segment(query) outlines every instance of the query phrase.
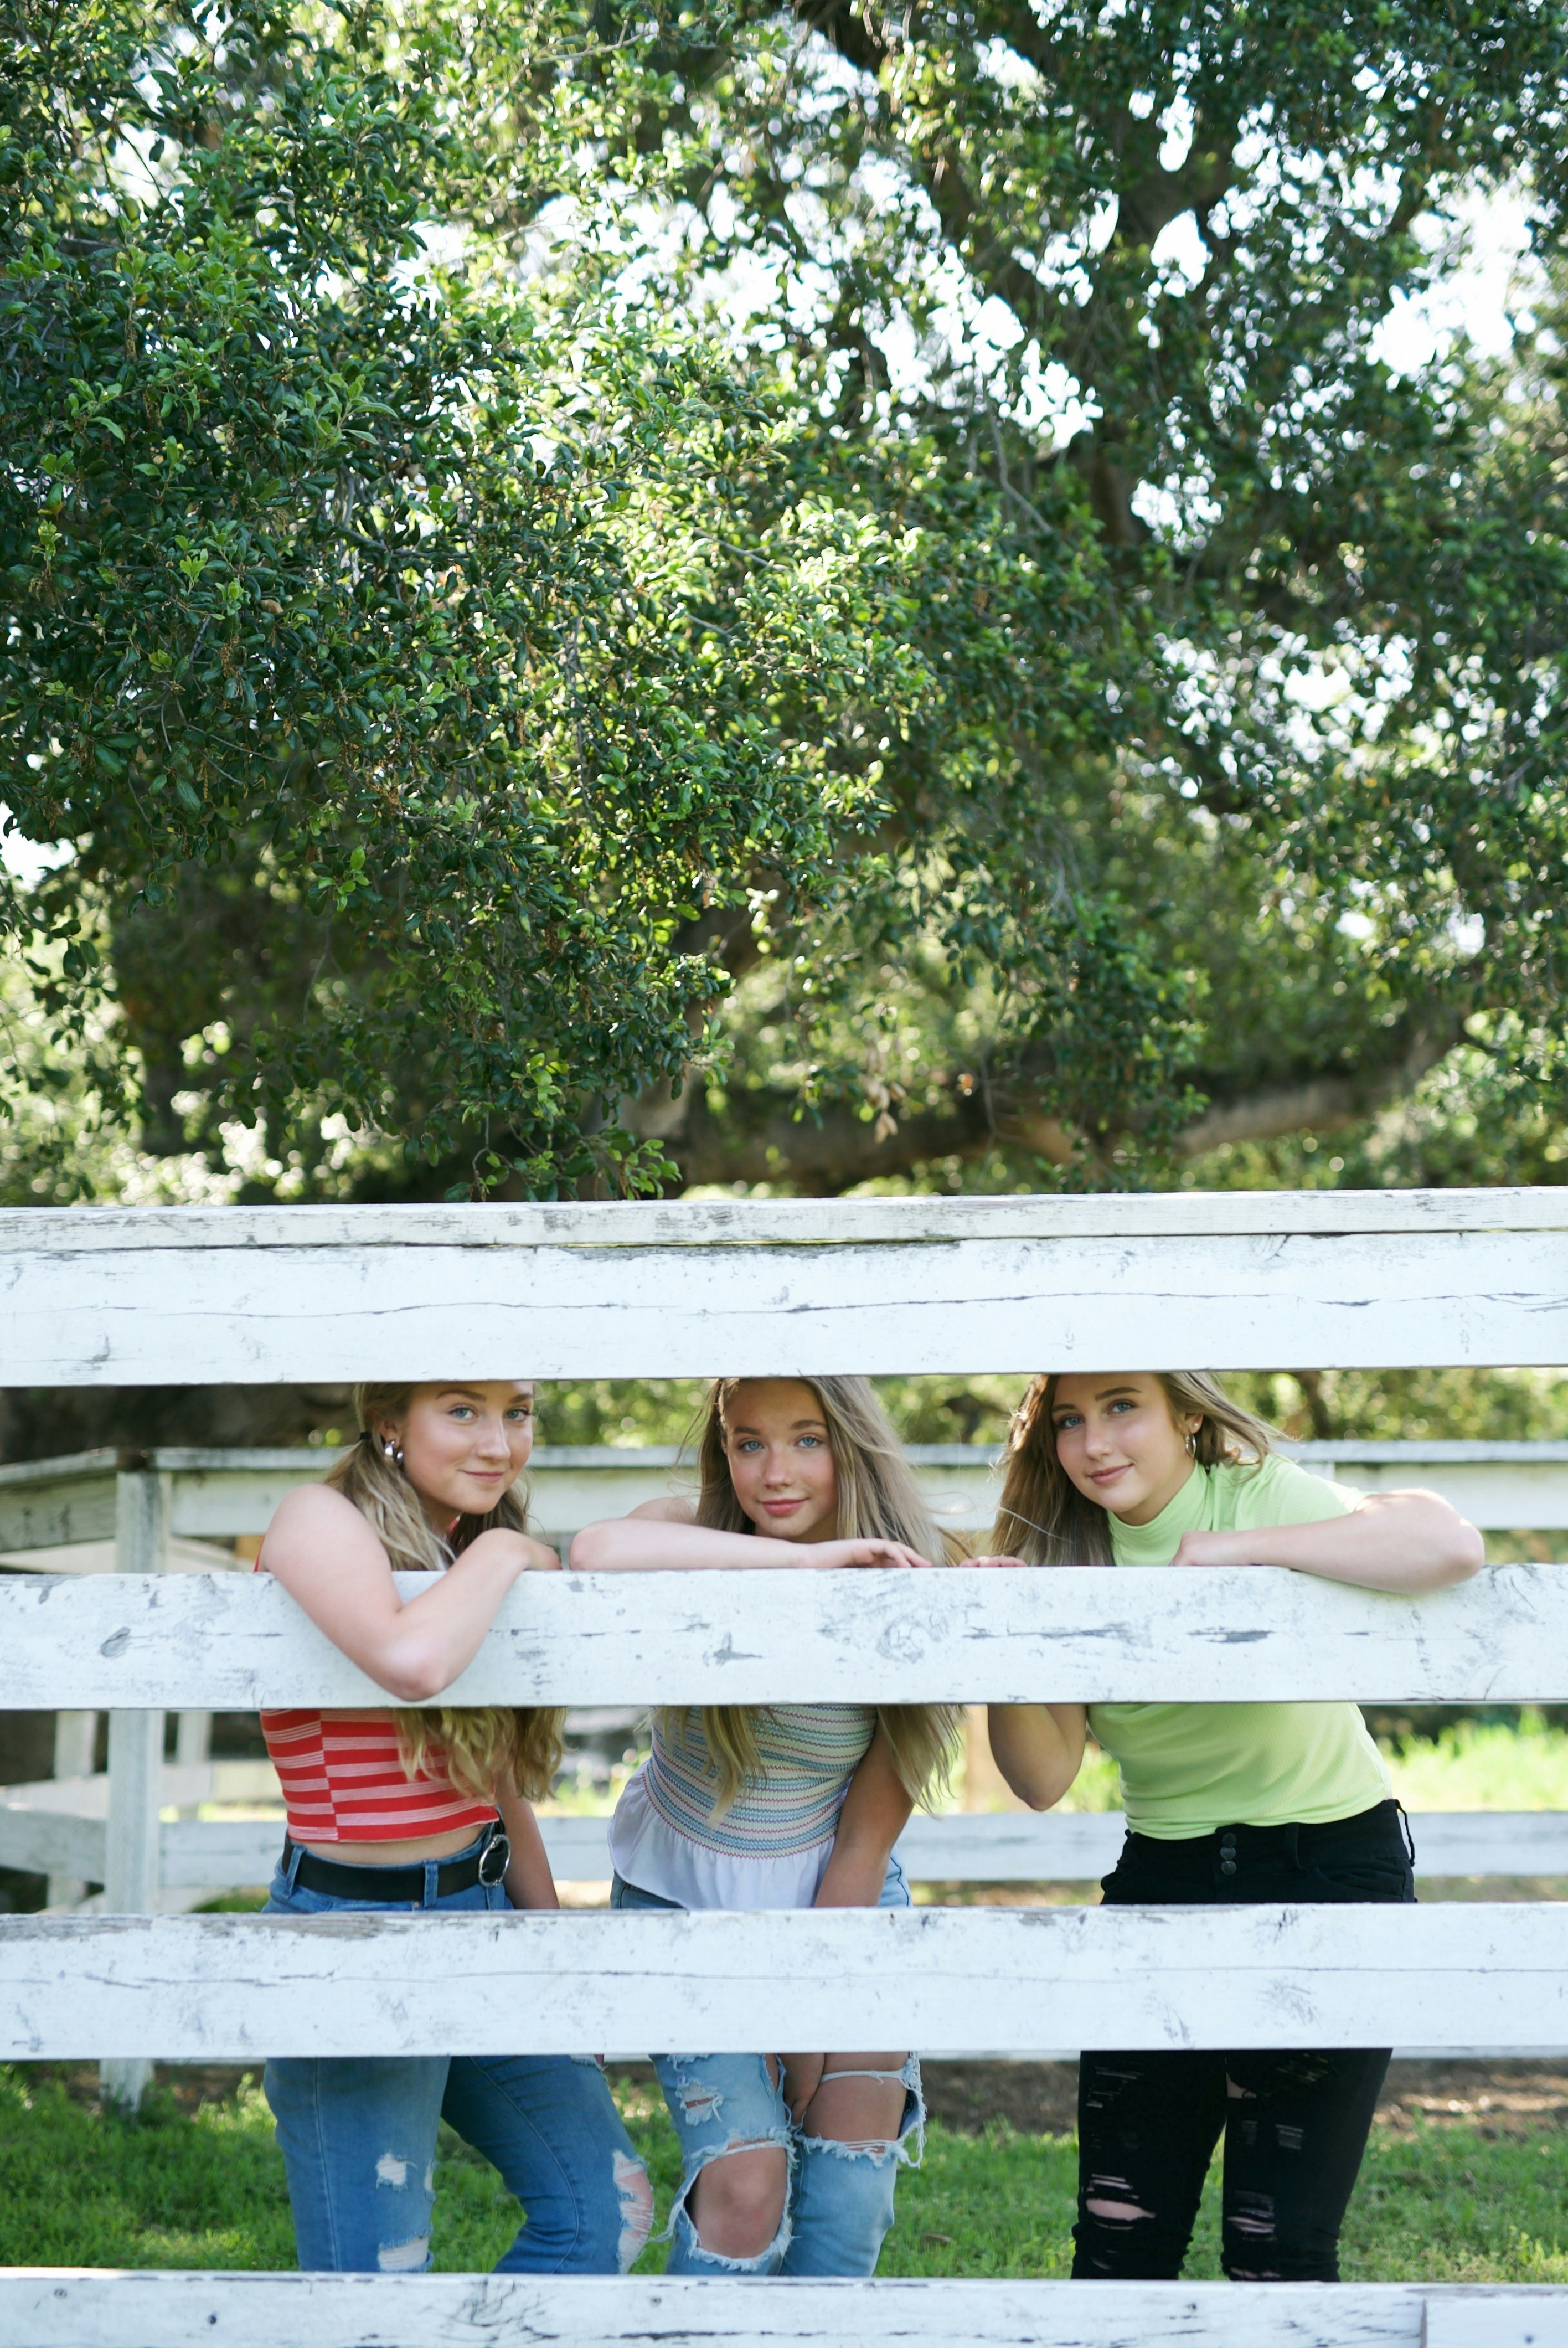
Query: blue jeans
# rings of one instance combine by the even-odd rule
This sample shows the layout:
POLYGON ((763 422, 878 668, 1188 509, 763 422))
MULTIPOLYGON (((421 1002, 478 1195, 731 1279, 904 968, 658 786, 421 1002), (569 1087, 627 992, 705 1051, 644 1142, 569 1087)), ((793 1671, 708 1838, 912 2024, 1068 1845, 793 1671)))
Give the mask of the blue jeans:
MULTIPOLYGON (((912 2054, 898 2072, 866 2075, 899 2081, 906 2090, 897 2138, 870 2148, 806 2134, 794 2122, 764 2054, 657 2054, 652 2061, 682 2150, 682 2181, 666 2236, 674 2238, 666 2272, 712 2277, 859 2277, 872 2275, 893 2219, 896 2177, 900 2164, 917 2165, 925 2119, 918 2062, 912 2054), (761 2145, 778 2145, 785 2155, 788 2188, 778 2234, 764 2251, 752 2258, 728 2257, 704 2248, 687 2210, 690 2195, 702 2168, 727 2153, 761 2145)), ((622 1910, 670 1910, 677 1904, 614 1878, 610 1906, 622 1910)), ((907 1908, 910 1897, 901 1866, 892 1859, 878 1905, 907 1908)))
MULTIPOLYGON (((627 2271, 646 2240, 652 2216, 651 2189, 601 2075, 590 2057, 274 2058, 266 2065, 264 2086, 286 2165, 299 2266, 306 2271, 414 2272, 429 2268, 437 2125, 442 2118, 496 2167, 526 2211, 523 2225, 498 2265, 501 2272, 600 2274, 627 2271)), ((346 1911, 411 1912, 401 1903, 352 1900, 298 1885, 298 1855, 274 1875, 264 1913, 301 1917, 346 1911)), ((436 1896, 430 1869, 423 1908, 443 1913, 510 1908, 504 1888, 480 1886, 436 1896)))

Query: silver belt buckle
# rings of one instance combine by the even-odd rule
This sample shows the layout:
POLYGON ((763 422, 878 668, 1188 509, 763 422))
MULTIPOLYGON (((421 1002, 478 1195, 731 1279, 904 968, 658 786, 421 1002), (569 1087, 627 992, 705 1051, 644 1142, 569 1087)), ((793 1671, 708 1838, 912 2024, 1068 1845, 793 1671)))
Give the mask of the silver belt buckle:
POLYGON ((509 1839, 504 1832, 497 1832, 481 1853, 478 1861, 478 1881, 484 1888, 494 1888, 502 1882, 511 1854, 509 1839))

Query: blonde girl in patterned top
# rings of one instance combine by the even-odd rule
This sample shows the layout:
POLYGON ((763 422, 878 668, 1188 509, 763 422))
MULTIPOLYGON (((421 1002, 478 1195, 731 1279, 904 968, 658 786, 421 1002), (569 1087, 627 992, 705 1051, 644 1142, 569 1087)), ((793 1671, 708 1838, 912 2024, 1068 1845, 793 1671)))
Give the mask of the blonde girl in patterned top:
MULTIPOLYGON (((913 1807, 946 1772, 958 1719, 948 1707, 788 1704, 671 1708, 655 1715, 651 1755, 623 1793, 611 1829, 615 1906, 624 1909, 778 1909, 908 1904, 908 1890, 892 1848, 913 1807)), ((684 2157, 669 2271, 702 2275, 869 2276, 892 2219, 895 2178, 922 2117, 917 2062, 906 2052, 789 2053, 775 2048, 753 2056, 672 2054, 655 2060, 684 2157)), ((700 1491, 587 1528, 572 1546, 573 1570, 922 1568, 945 1554, 889 1423, 864 1378, 720 1380, 712 1390, 699 1446, 700 1491)))

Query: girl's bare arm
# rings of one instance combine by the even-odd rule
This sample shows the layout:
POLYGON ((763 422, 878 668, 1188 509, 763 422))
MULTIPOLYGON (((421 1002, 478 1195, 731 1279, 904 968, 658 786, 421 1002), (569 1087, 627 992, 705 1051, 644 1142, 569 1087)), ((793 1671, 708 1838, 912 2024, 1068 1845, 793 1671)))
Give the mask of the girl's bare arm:
POLYGON ((503 1880, 514 1909, 557 1910, 559 1901, 537 1819, 530 1804, 510 1785, 497 1788, 497 1806, 511 1846, 511 1858, 503 1880))
POLYGON ((836 1540, 818 1543, 777 1540, 763 1534, 729 1532, 693 1524, 694 1505, 690 1500, 662 1499, 646 1503, 625 1517, 591 1523, 574 1537, 569 1563, 573 1571, 702 1570, 822 1570, 866 1566, 926 1566, 931 1562, 903 1544, 881 1540, 836 1540))
POLYGON ((520 1533, 497 1528, 483 1534, 419 1595, 405 1602, 399 1593, 385 1549, 361 1511, 335 1489, 306 1486, 291 1492, 281 1504, 264 1540, 260 1560, 334 1644, 400 1704, 429 1701, 457 1677, 476 1655, 507 1591, 523 1570, 559 1568, 554 1553, 520 1533))
POLYGON ((1035 1810, 1045 1810, 1060 1800, 1072 1784, 1081 1765, 1086 1734, 1086 1709, 1081 1704, 990 1705, 988 1709, 988 1734, 993 1758, 1010 1790, 1035 1810))
POLYGON ((1184 1536, 1173 1561, 1178 1566, 1276 1565, 1358 1586, 1397 1592, 1416 1592, 1445 1587, 1473 1576, 1485 1563, 1484 1545, 1479 1530, 1436 1492, 1411 1489, 1365 1496, 1350 1513, 1323 1521, 1249 1530, 1190 1532, 1184 1536))
POLYGON ((814 1903, 818 1908, 877 1905, 893 1847, 910 1816, 914 1803, 899 1777, 886 1732, 879 1725, 866 1752, 853 1775, 840 1815, 829 1861, 814 1903))

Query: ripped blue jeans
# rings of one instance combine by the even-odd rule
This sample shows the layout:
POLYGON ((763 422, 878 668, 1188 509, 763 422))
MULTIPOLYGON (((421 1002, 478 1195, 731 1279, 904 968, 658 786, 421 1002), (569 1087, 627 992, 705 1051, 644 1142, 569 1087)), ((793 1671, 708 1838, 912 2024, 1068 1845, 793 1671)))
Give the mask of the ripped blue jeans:
MULTIPOLYGON (((640 2253, 652 2221, 651 2188, 597 2065, 589 2057, 277 2058, 267 2063, 263 2084, 285 2162, 299 2264, 305 2271, 413 2272, 429 2269, 437 2127, 441 2118, 495 2167, 524 2209, 524 2223, 497 2266, 500 2272, 602 2274, 626 2271, 640 2253)), ((346 1899, 294 1883, 296 1861, 275 1874, 264 1912, 291 1917, 347 1912, 410 1912, 412 1905, 346 1899)), ((443 1912, 510 1908, 504 1887, 477 1885, 444 1896, 435 1893, 431 1867, 425 1909, 443 1912)))
MULTIPOLYGON (((918 2060, 911 2054, 900 2071, 863 2075, 898 2081, 906 2091, 897 2138, 868 2148, 804 2133, 793 2120, 780 2083, 775 2085, 764 2054, 678 2054, 655 2055, 654 2065, 682 2148, 683 2178, 666 2235, 673 2240, 666 2272, 697 2276, 869 2277, 876 2269, 884 2239, 893 2223, 896 2178, 900 2165, 919 2165, 925 2117, 918 2060), (784 2152, 788 2182, 783 2216, 774 2240, 755 2257, 729 2257, 703 2247, 687 2209, 692 2188, 704 2167, 733 2150, 774 2144, 784 2152)), ((615 1879, 610 1905, 620 1910, 671 1909, 677 1904, 615 1879)), ((909 1897, 901 1866, 891 1860, 879 1906, 908 1906, 909 1897)))

